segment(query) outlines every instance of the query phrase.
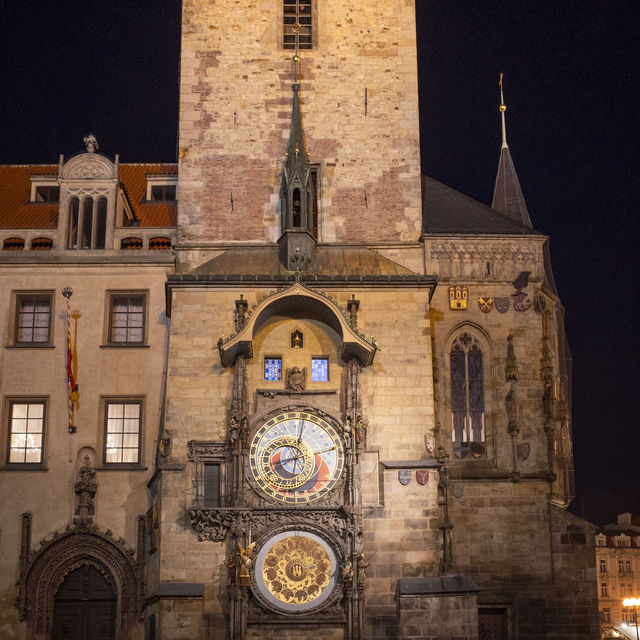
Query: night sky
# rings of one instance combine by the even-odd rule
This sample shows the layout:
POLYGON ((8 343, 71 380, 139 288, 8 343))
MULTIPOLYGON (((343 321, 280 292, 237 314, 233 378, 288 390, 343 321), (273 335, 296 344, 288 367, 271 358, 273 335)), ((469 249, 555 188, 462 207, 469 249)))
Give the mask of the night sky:
MULTIPOLYGON (((424 173, 490 205, 501 144, 498 77, 504 73, 508 142, 534 227, 550 237, 555 280, 566 311, 566 326, 574 359, 573 424, 577 495, 570 509, 599 525, 615 520, 615 515, 628 510, 640 516, 640 428, 637 377, 639 350, 636 234, 638 230, 637 153, 638 101, 633 99, 640 68, 635 35, 637 3, 612 0, 510 1, 417 0, 422 163, 424 173)), ((56 163, 61 152, 68 156, 83 150, 82 136, 93 130, 107 156, 119 153, 122 162, 172 162, 176 160, 180 2, 164 0, 135 0, 34 2, 0 0, 0 163, 56 163)))

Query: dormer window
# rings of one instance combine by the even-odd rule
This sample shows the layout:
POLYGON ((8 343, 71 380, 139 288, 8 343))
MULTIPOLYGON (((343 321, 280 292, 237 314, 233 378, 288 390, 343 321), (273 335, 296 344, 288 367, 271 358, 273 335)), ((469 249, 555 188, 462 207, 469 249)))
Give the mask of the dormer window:
POLYGON ((177 198, 177 175, 147 174, 146 179, 147 179, 146 202, 175 202, 177 198))
POLYGON ((48 176, 31 176, 31 186, 30 201, 33 203, 55 203, 59 202, 60 196, 60 189, 57 175, 52 175, 48 176))
POLYGON ((88 196, 81 198, 75 196, 70 199, 69 210, 69 218, 68 249, 105 249, 106 231, 107 203, 106 197, 95 198, 88 196))

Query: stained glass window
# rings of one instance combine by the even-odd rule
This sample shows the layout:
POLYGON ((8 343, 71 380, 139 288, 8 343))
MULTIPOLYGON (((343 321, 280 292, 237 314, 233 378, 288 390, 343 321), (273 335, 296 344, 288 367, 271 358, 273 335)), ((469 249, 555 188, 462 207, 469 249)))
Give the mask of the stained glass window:
POLYGON ((329 362, 328 358, 324 357, 313 357, 312 360, 312 382, 325 382, 329 380, 329 362))
POLYGON ((470 454, 475 458, 483 457, 485 452, 484 417, 483 355, 477 340, 466 332, 454 341, 450 354, 452 434, 455 457, 464 458, 470 454))
POLYGON ((265 358, 264 373, 265 381, 280 381, 282 378, 282 358, 265 358))

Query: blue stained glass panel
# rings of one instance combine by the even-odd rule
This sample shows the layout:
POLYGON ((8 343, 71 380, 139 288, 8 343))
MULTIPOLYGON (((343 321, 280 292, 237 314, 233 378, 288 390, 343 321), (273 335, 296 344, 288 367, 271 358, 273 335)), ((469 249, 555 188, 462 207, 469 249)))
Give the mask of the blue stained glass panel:
POLYGON ((282 378, 282 360, 279 358, 265 358, 265 373, 264 373, 266 381, 280 381, 282 378))
POLYGON ((312 381, 317 382, 324 382, 329 380, 329 363, 328 358, 312 358, 312 381))

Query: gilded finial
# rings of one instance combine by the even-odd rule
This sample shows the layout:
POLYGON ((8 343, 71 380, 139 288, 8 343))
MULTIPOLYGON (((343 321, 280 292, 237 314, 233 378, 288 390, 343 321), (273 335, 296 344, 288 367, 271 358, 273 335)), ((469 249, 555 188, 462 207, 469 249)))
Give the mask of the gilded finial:
POLYGON ((506 126, 505 113, 507 108, 504 102, 503 87, 503 73, 500 73, 499 83, 500 89, 500 102, 499 111, 501 112, 502 130, 502 148, 508 147, 506 139, 506 126))

